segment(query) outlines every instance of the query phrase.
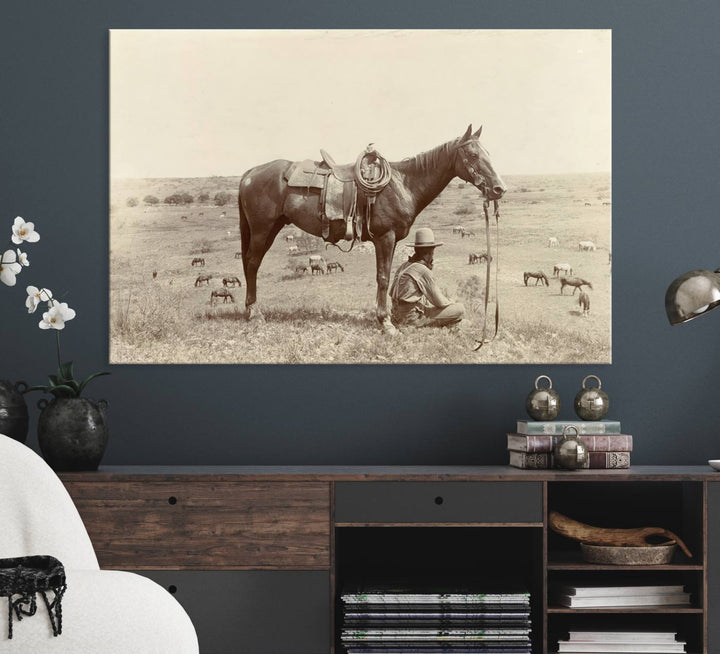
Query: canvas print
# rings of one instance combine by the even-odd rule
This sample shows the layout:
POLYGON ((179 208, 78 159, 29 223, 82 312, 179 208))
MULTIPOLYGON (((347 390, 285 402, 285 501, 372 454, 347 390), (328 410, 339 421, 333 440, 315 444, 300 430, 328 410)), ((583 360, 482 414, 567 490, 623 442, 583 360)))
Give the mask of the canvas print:
POLYGON ((111 30, 110 45, 110 363, 174 363, 591 364, 611 363, 611 31, 603 30, 111 30))

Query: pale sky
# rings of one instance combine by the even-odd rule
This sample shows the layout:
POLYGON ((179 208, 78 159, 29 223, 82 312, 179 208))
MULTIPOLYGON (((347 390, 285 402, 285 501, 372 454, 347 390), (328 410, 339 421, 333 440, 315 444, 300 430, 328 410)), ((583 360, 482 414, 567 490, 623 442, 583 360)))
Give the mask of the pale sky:
POLYGON ((499 174, 609 172, 611 168, 611 30, 112 30, 110 38, 110 99, 111 177, 192 177, 241 175, 249 167, 275 159, 318 159, 321 146, 340 163, 352 162, 369 141, 392 162, 417 154, 461 135, 471 122, 475 130, 483 124, 482 139, 499 174))

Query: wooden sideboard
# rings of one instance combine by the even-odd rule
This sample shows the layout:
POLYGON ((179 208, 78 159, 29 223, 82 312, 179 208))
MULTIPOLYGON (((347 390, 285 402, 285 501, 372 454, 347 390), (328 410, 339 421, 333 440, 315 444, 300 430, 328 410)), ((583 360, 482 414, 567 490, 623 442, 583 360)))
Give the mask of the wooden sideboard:
POLYGON ((340 654, 341 592, 346 583, 379 581, 399 575, 407 579, 458 577, 482 579, 493 573, 530 589, 533 624, 533 654, 556 652, 556 641, 572 627, 675 628, 687 641, 690 654, 720 654, 720 482, 720 475, 705 467, 634 467, 628 470, 590 471, 526 471, 503 466, 377 467, 304 466, 300 467, 188 467, 126 466, 60 475, 83 518, 103 568, 136 571, 158 581, 177 597, 195 623, 203 654, 245 653, 250 654, 340 654), (602 566, 582 562, 576 545, 547 529, 548 511, 556 510, 588 523, 616 527, 663 526, 681 535, 694 555, 692 559, 680 554, 666 566, 602 566), (613 579, 619 582, 684 584, 692 594, 692 606, 636 609, 570 609, 552 605, 548 590, 553 581, 600 583, 613 579))

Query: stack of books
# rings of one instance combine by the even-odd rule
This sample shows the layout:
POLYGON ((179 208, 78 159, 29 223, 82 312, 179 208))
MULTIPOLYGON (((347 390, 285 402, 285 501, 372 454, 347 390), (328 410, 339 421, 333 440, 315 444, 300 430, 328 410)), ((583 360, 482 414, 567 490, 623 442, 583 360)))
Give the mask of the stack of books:
POLYGON ((591 653, 595 654, 608 653, 631 653, 664 654, 681 653, 685 652, 686 641, 677 640, 677 632, 670 632, 648 631, 644 632, 624 631, 570 631, 568 640, 560 640, 558 644, 558 652, 563 653, 591 653))
POLYGON ((661 606, 690 606, 690 594, 686 592, 683 585, 652 585, 642 586, 636 585, 614 586, 577 586, 557 584, 551 588, 551 597, 557 605, 573 608, 601 608, 661 606))
POLYGON ((366 590, 353 590, 341 595, 343 606, 343 623, 341 641, 349 654, 435 654, 449 651, 457 654, 531 654, 530 594, 526 592, 489 594, 452 589, 447 592, 420 592, 404 589, 374 588, 366 590))
MULTIPOLYGON (((564 427, 571 426, 577 428, 579 437, 588 449, 588 462, 582 467, 593 469, 625 469, 630 467, 630 455, 633 445, 632 435, 621 433, 620 421, 611 420, 591 421, 545 421, 517 420, 517 432, 507 433, 507 443, 510 456, 510 466, 526 469, 548 469, 556 467, 554 463, 553 449, 562 438, 564 427)), ((576 434, 571 429, 570 434, 576 434)))

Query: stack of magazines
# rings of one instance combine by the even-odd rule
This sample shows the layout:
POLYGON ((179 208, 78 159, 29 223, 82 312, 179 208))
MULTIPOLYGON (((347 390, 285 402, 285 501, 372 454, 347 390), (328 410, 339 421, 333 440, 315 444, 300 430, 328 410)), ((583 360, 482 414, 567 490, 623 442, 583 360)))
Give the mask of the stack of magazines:
POLYGON ((457 654, 531 654, 530 594, 526 592, 488 594, 475 591, 452 589, 423 591, 392 588, 361 589, 353 589, 342 594, 343 610, 343 626, 341 639, 349 654, 436 654, 450 652, 457 654))
POLYGON ((593 632, 578 631, 570 632, 568 640, 559 640, 558 650, 561 654, 570 653, 576 654, 583 653, 603 654, 609 653, 681 654, 685 652, 686 641, 677 640, 677 632, 663 632, 653 631, 645 632, 623 631, 603 631, 593 632))

